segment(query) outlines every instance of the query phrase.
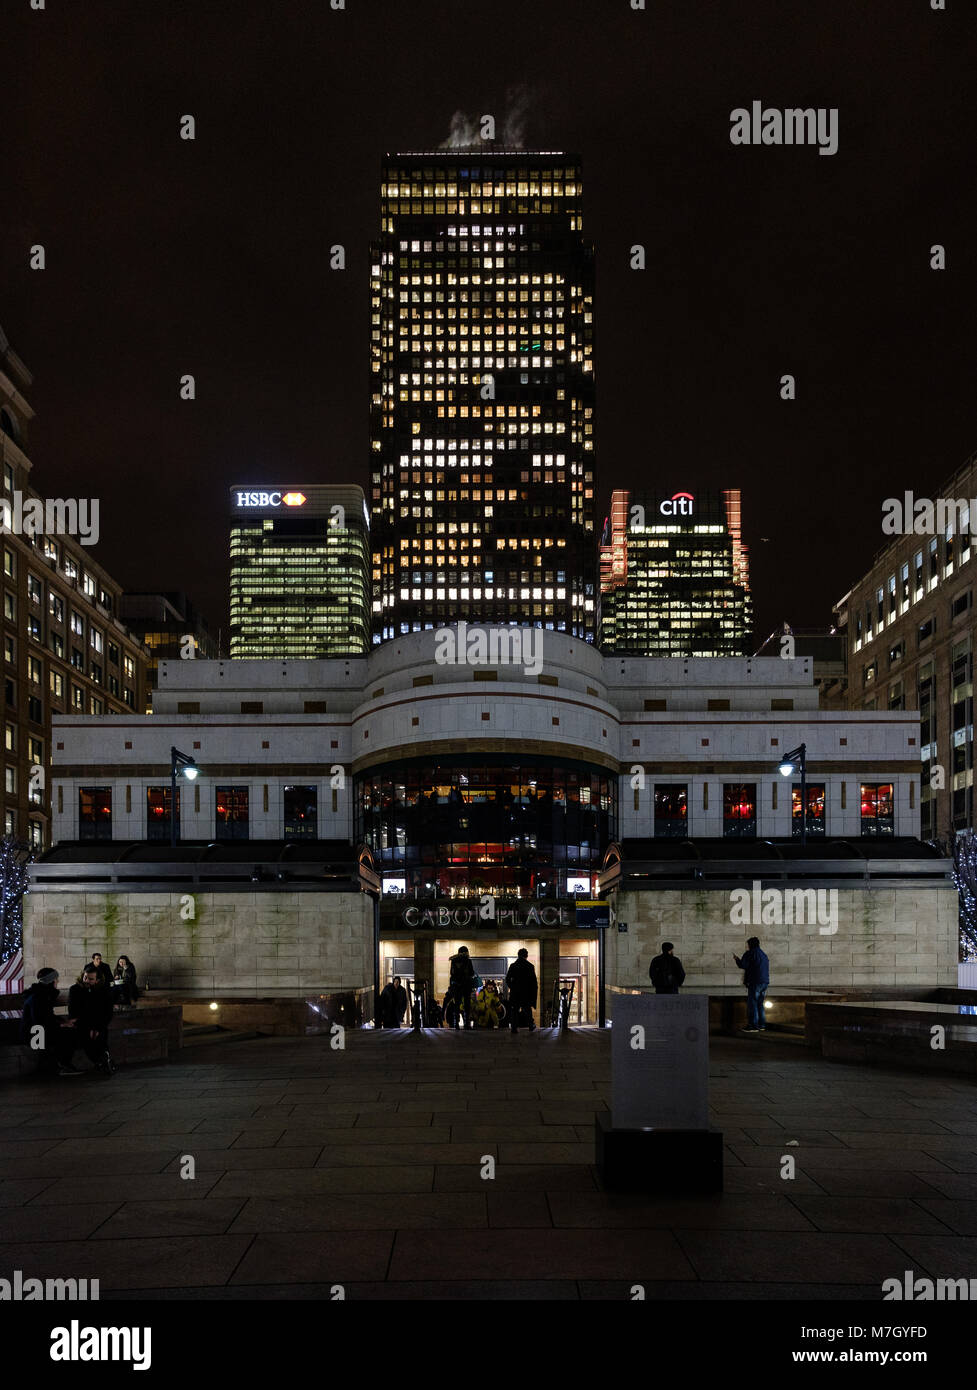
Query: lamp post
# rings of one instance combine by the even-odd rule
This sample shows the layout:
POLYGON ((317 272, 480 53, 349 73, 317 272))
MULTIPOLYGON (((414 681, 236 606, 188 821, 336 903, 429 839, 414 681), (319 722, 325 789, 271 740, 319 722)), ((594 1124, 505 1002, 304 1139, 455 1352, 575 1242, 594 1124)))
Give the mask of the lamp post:
POLYGON ((177 841, 177 795, 176 786, 178 772, 182 772, 183 776, 189 781, 195 780, 199 770, 192 756, 184 754, 174 746, 171 747, 171 847, 176 847, 177 841))
POLYGON ((780 773, 785 777, 791 776, 797 767, 799 768, 800 776, 801 802, 801 847, 806 846, 806 744, 802 743, 794 749, 789 751, 784 757, 779 766, 780 773))

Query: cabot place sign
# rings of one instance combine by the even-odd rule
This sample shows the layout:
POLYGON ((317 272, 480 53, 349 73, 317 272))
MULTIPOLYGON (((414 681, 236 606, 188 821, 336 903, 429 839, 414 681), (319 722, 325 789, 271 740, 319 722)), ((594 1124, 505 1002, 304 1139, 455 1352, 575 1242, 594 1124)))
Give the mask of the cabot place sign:
POLYGON ((235 506, 240 507, 278 507, 282 505, 290 507, 303 506, 307 499, 301 492, 294 492, 268 491, 236 491, 235 496, 235 506))
POLYGON ((477 902, 470 906, 433 905, 429 907, 413 906, 404 908, 400 915, 404 924, 410 927, 460 928, 485 926, 489 928, 501 926, 518 927, 568 927, 572 925, 569 907, 550 904, 541 906, 533 904, 521 905, 494 904, 494 912, 485 914, 477 902))

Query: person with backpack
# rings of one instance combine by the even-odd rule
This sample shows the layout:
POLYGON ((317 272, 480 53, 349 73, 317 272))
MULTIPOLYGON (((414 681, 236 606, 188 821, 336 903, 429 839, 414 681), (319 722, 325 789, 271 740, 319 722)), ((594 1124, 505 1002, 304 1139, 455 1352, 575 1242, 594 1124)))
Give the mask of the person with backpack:
POLYGON ((532 1012, 536 1005, 538 997, 538 983, 535 968, 528 958, 528 950, 520 947, 516 959, 507 971, 505 981, 509 994, 509 1015, 511 1034, 516 1034, 520 1026, 528 1026, 530 1032, 536 1030, 532 1012))
POLYGON ((765 994, 769 984, 769 959, 760 947, 759 939, 755 936, 748 939, 746 951, 742 957, 733 956, 736 966, 744 971, 744 984, 747 990, 748 1025, 743 1032, 766 1031, 764 1004, 765 994))
POLYGON ((666 941, 661 947, 661 953, 652 960, 649 970, 649 976, 657 994, 678 994, 685 979, 685 972, 680 959, 674 956, 674 944, 666 941))
POLYGON ((21 1042, 38 1055, 38 1071, 45 1075, 81 1075, 80 1071, 70 1066, 70 1058, 75 1046, 71 1030, 62 1026, 62 1020, 53 1012, 60 999, 58 987, 59 973, 51 968, 43 968, 37 973, 36 982, 25 992, 22 1009, 21 1042))
POLYGON ((475 981, 475 972, 467 946, 461 946, 456 954, 450 958, 449 995, 454 1004, 454 1028, 458 1029, 460 1025, 459 1019, 463 1011, 465 1019, 465 1026, 468 1030, 473 1027, 471 1015, 471 996, 475 981))
POLYGON ((81 1047, 95 1067, 111 1075, 113 1068, 107 1049, 108 1028, 113 1014, 113 1006, 110 990, 99 982, 96 967, 90 963, 83 970, 81 983, 73 985, 69 991, 68 1022, 74 1026, 67 1030, 71 1043, 71 1056, 77 1047, 81 1047))

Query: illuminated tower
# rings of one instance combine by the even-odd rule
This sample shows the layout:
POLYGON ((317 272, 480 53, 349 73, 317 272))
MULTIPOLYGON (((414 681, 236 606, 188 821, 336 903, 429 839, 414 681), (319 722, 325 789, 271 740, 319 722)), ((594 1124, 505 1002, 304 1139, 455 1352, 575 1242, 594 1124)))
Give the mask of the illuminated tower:
POLYGON ((731 489, 718 493, 666 493, 614 491, 600 549, 601 573, 600 647, 606 653, 652 656, 731 656, 747 654, 751 649, 752 602, 749 585, 747 547, 742 544, 740 491, 731 489))
POLYGON ((232 658, 320 658, 363 654, 369 650, 369 526, 364 493, 356 486, 277 484, 241 484, 230 490, 230 652, 232 658))
POLYGON ((387 155, 381 182, 381 236, 372 253, 372 501, 374 642, 463 620, 540 626, 595 640, 596 584, 593 484, 593 251, 582 235, 580 160, 564 153, 505 151, 488 144, 473 149, 387 155))

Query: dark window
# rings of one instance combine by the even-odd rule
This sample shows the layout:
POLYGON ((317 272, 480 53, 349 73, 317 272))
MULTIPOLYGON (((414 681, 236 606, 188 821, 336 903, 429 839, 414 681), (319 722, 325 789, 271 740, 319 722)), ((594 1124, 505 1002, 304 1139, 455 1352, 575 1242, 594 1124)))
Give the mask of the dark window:
MULTIPOLYGON (((824 837, 826 832, 825 823, 825 785, 808 783, 806 787, 807 811, 806 832, 807 836, 824 837)), ((797 783, 792 785, 792 836, 799 839, 801 832, 801 785, 797 783)))
POLYGON ((921 645, 933 635, 935 624, 932 617, 919 625, 918 632, 918 644, 921 645))
POLYGON ((249 791, 248 787, 227 786, 216 788, 216 816, 215 839, 220 840, 247 840, 249 836, 249 791))
POLYGON ((723 784, 723 836, 729 838, 747 838, 756 836, 756 784, 723 784))
POLYGON ((29 697, 28 702, 28 716, 31 721, 37 723, 43 723, 43 707, 42 702, 39 698, 33 697, 29 697))
POLYGON ((654 795, 654 833, 656 838, 686 838, 688 833, 688 819, 687 815, 688 789, 687 784, 656 784, 654 795))
POLYGON ((284 789, 284 838, 289 839, 317 839, 317 787, 286 785, 284 789))
POLYGON ((861 819, 861 833, 863 837, 894 836, 893 784, 862 784, 860 791, 861 819))
POLYGON ((79 840, 84 841, 112 840, 111 789, 105 787, 79 788, 79 840))
POLYGON ((967 611, 971 605, 971 601, 972 595, 969 589, 955 598, 951 605, 951 617, 952 619, 967 611))
MULTIPOLYGON (((171 796, 172 790, 169 785, 147 787, 147 841, 169 841, 171 833, 171 796)), ((181 789, 178 785, 176 792, 177 838, 180 839, 180 823, 181 789)))

